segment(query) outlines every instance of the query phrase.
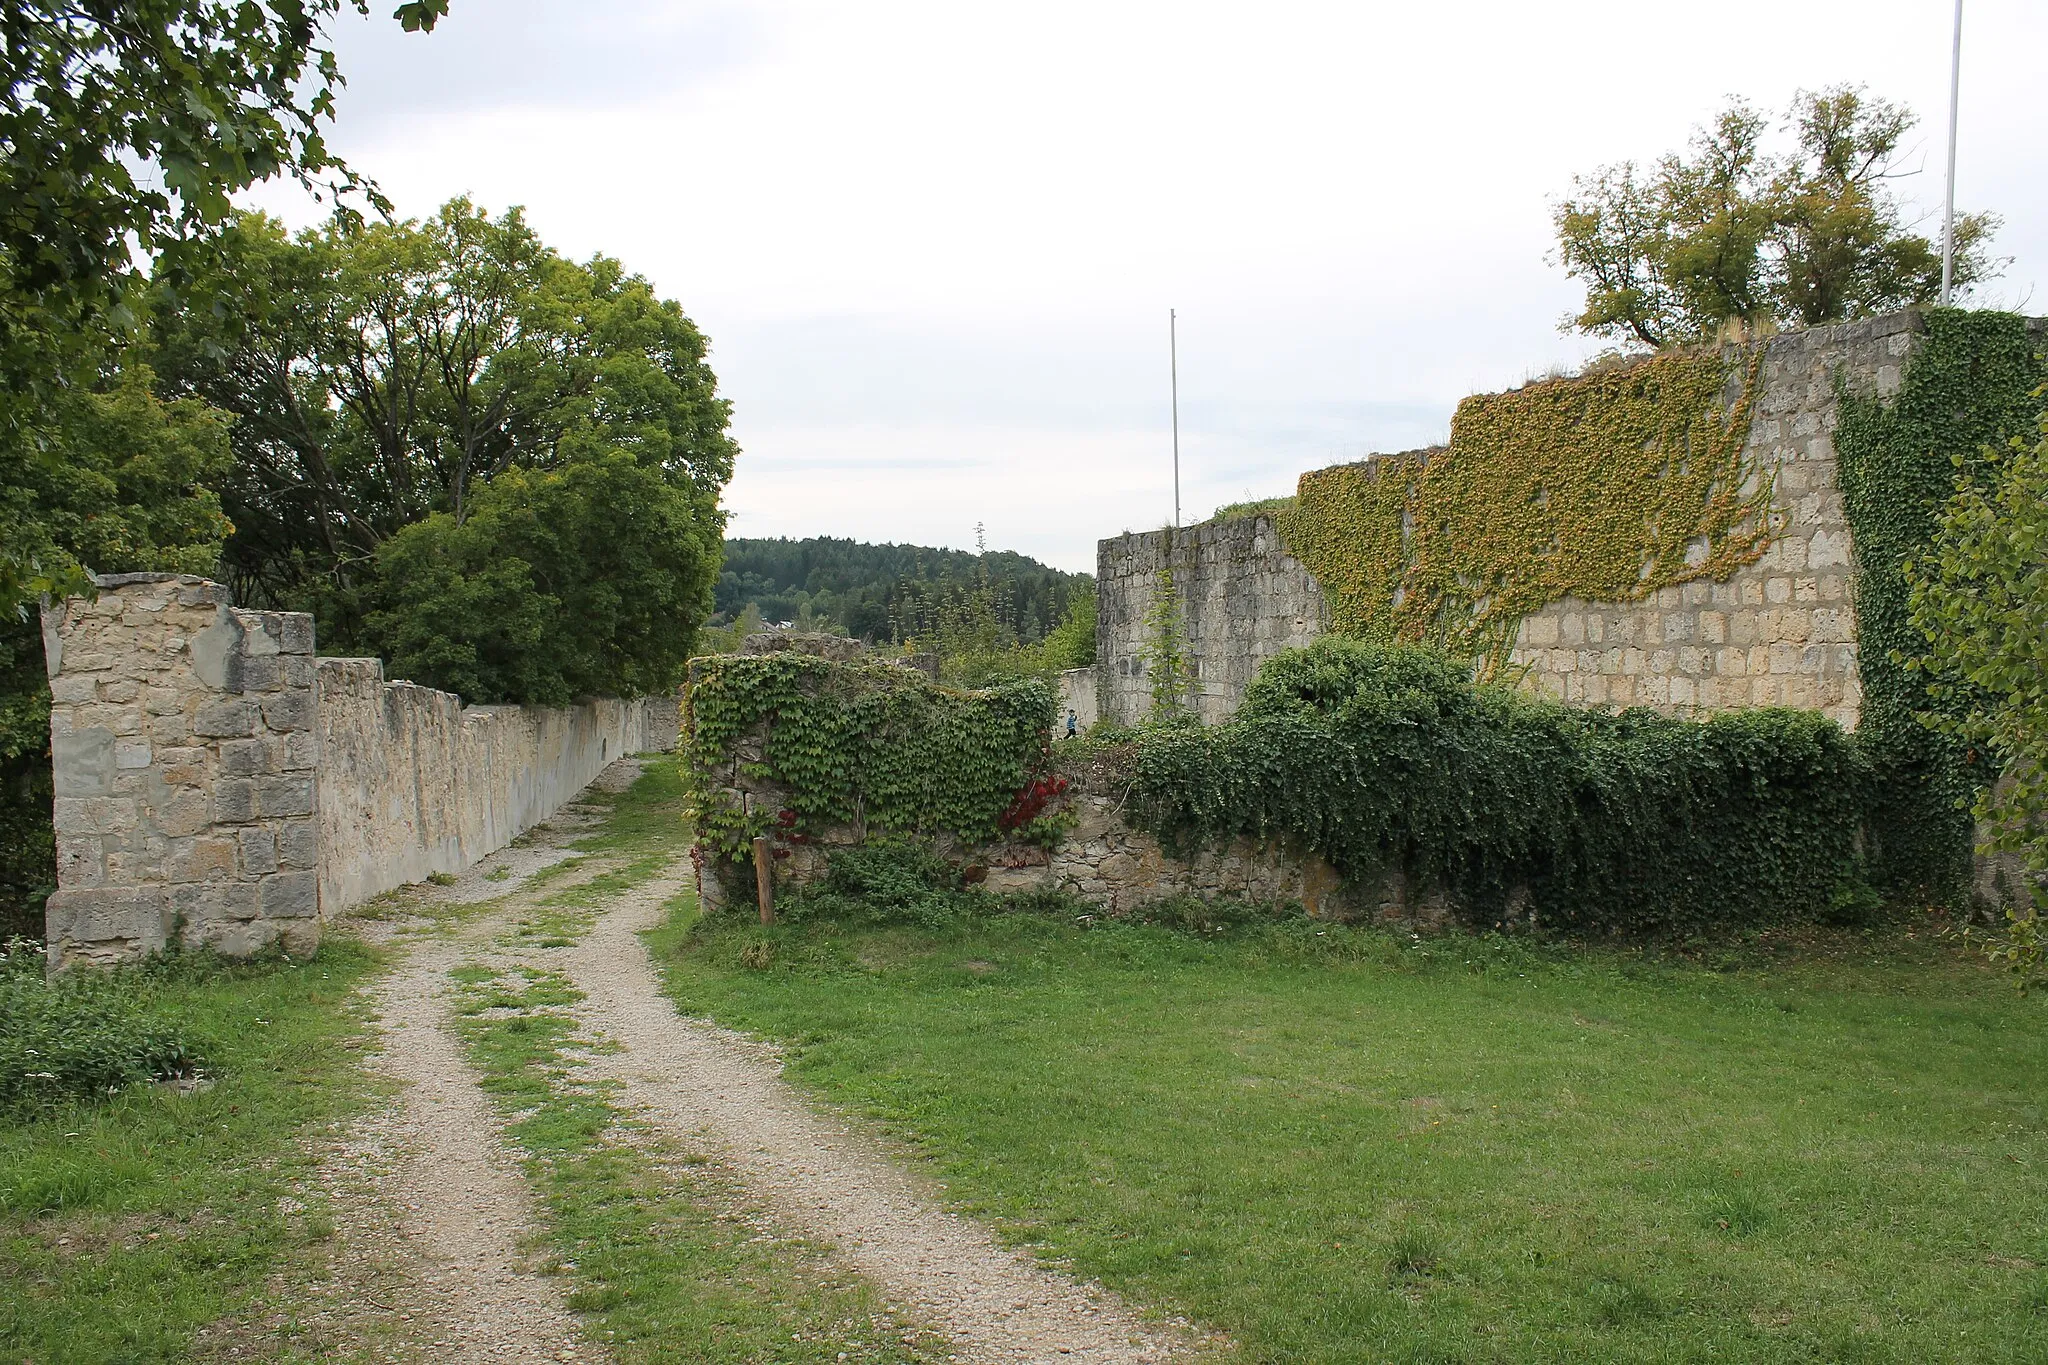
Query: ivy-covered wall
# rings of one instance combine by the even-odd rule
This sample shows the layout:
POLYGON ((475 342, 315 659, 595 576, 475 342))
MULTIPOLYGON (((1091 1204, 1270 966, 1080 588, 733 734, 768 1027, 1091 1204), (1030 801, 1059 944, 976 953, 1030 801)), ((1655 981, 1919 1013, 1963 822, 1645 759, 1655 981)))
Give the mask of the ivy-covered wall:
POLYGON ((755 656, 720 655, 693 660, 685 700, 682 765, 698 845, 714 872, 747 862, 754 837, 771 836, 784 859, 826 837, 912 836, 974 843, 994 840, 1018 823, 1027 788, 1046 762, 1055 697, 1048 685, 1032 679, 978 692, 948 688, 909 668, 881 662, 829 660, 805 653, 786 652, 755 656))
POLYGON ((1903 562, 1927 549, 1959 473, 1969 477, 1980 467, 1983 448, 2034 435, 2043 406, 2048 321, 1989 311, 1936 310, 1925 316, 1925 330, 1895 393, 1877 396, 1842 385, 1835 439, 1844 509, 1853 533, 1863 695, 1862 732, 1876 764, 1877 789, 1870 827, 1871 856, 1881 875, 1892 881, 1925 884, 1938 893, 1954 890, 1966 878, 1972 830, 1965 804, 1978 784, 1994 778, 1979 756, 1934 733, 1915 716, 1935 705, 1913 664, 1928 647, 1908 622, 1903 562))
MULTIPOLYGON (((1853 729, 1862 720, 1864 693, 1855 597, 1856 549, 1837 464, 1836 433, 1858 402, 1884 408, 1900 395, 1924 338, 1943 321, 1994 315, 1911 313, 1777 336, 1750 346, 1673 355, 1464 401, 1447 447, 1385 456, 1303 474, 1296 498, 1265 515, 1101 541, 1098 653, 1107 718, 1133 722, 1148 705, 1146 616, 1151 581, 1167 566, 1185 603, 1198 709, 1212 723, 1233 712, 1261 661, 1331 630, 1370 640, 1433 642, 1482 657, 1493 674, 1572 705, 1646 705, 1678 715, 1772 705, 1819 711, 1853 729)), ((1957 322, 1959 347, 1986 345, 1982 324, 1957 322)))

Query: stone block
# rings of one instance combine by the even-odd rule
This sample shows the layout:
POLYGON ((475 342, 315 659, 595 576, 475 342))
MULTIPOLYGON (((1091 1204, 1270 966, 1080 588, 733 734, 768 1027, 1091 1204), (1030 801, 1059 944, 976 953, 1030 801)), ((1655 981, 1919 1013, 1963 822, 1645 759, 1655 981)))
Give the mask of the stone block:
POLYGON ((58 797, 87 797, 103 795, 111 791, 115 769, 115 734, 105 727, 95 725, 79 728, 53 729, 51 744, 54 791, 58 797))
POLYGON ((1702 610, 1698 616, 1699 637, 1703 643, 1719 645, 1727 641, 1727 633, 1728 619, 1726 613, 1716 610, 1702 610))
POLYGON ((279 862, 284 867, 292 869, 317 869, 319 844, 316 822, 310 818, 283 820, 274 827, 279 862))
POLYGON ((81 727, 101 727, 118 736, 134 736, 143 733, 144 716, 140 705, 132 703, 123 705, 97 703, 79 706, 74 710, 75 723, 81 727))
POLYGON ((152 760, 152 750, 148 741, 136 739, 117 740, 113 747, 113 760, 116 770, 137 770, 149 767, 152 760))
POLYGON ((232 776, 254 776, 265 772, 269 766, 268 747, 262 739, 251 738, 223 741, 220 746, 220 772, 232 776))
POLYGON ((262 711, 265 722, 271 729, 283 731, 307 730, 312 727, 315 717, 315 694, 309 689, 271 694, 263 698, 262 711))
POLYGON ((241 874, 245 877, 255 877, 267 875, 278 870, 279 862, 276 836, 271 829, 263 826, 249 826, 237 831, 241 874))
POLYGON ((240 672, 241 690, 245 693, 266 693, 278 691, 283 685, 283 675, 279 660, 276 656, 244 658, 240 672))
POLYGON ((260 882, 227 881, 177 885, 169 888, 169 900, 172 910, 188 925, 199 926, 221 921, 245 921, 253 919, 262 913, 260 882))
POLYGON ((277 775, 255 778, 257 812, 264 818, 303 816, 311 815, 314 809, 314 779, 309 775, 277 775))
POLYGON ((56 840, 56 861, 59 884, 73 888, 101 886, 106 882, 104 841, 102 837, 91 835, 60 835, 56 840))
POLYGON ((98 700, 98 686, 96 680, 90 677, 68 675, 52 679, 49 685, 53 702, 59 704, 92 703, 98 700))
POLYGON ((60 890, 49 896, 44 909, 47 936, 62 965, 62 945, 68 943, 100 943, 125 940, 134 946, 130 955, 140 957, 161 948, 168 939, 169 921, 164 895, 159 888, 142 886, 106 886, 60 890))
POLYGON ((190 722, 181 712, 151 716, 147 733, 157 747, 185 745, 194 738, 190 722))
POLYGON ((189 837, 173 840, 166 866, 168 879, 175 883, 231 881, 237 877, 237 853, 235 840, 228 838, 189 837))
POLYGON ((213 823, 215 806, 200 787, 186 787, 173 790, 156 801, 150 809, 151 820, 157 831, 166 836, 179 837, 197 834, 213 823))
POLYGON ((274 874, 260 879, 262 913, 268 918, 310 918, 318 915, 318 876, 313 871, 293 871, 274 874))
POLYGON ((201 707, 194 718, 193 729, 200 736, 215 738, 247 737, 253 734, 259 712, 253 702, 239 699, 211 703, 201 707))
POLYGON ((256 795, 254 778, 234 777, 220 779, 214 786, 212 801, 214 823, 223 824, 241 824, 256 819, 256 795))

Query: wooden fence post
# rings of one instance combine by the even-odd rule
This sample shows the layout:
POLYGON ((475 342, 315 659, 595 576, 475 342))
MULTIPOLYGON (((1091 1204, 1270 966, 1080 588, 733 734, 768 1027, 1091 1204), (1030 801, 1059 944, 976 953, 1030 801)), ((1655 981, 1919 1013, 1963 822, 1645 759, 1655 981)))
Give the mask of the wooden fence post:
POLYGON ((766 836, 753 839, 753 848, 760 924, 771 925, 775 923, 773 874, 773 859, 769 840, 766 836))

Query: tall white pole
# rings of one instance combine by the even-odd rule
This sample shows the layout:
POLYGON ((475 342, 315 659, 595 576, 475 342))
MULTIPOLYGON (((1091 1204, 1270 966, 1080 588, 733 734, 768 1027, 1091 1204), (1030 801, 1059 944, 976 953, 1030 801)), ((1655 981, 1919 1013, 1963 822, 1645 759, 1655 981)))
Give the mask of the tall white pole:
POLYGON ((1952 61, 1951 97, 1941 290, 1940 301, 1943 306, 1950 306, 1952 294, 1954 255, 1954 213, 1959 101, 1959 87, 1963 0, 1956 0, 1952 61))
POLYGON ((1174 511, 1173 526, 1178 529, 1181 515, 1177 407, 1177 310, 1169 309, 1170 367, 1174 496, 1174 511))

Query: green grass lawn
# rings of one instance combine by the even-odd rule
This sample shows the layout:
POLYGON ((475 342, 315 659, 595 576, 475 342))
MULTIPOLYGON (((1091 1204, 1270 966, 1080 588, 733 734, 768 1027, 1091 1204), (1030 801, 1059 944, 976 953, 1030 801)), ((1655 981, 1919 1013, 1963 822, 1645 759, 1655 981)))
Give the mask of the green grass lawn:
POLYGON ((680 1006, 793 1044, 791 1076, 829 1098, 866 1111, 928 1155, 950 1195, 1078 1272, 1231 1333, 1248 1361, 2039 1361, 2048 1358, 2047 1000, 2016 998, 2003 979, 1947 946, 1893 932, 1807 941, 1796 956, 1752 954, 1719 970, 1689 962, 1295 926, 1249 930, 1205 942, 1179 932, 1011 915, 941 931, 672 924, 655 942, 680 1006), (742 966, 743 949, 773 939, 768 967, 742 966))
MULTIPOLYGON (((185 1361, 202 1354, 194 1339, 207 1324, 247 1314, 271 1276, 318 1273, 319 1246, 332 1232, 324 1215, 284 1201, 317 1155, 305 1135, 360 1110, 373 1094, 354 1050, 365 1028, 348 994, 375 964, 367 949, 337 937, 311 961, 232 967, 189 960, 134 982, 135 996, 193 1037, 216 1083, 194 1095, 146 1083, 105 1101, 71 1104, 31 1117, 0 1118, 0 1359, 38 1363, 185 1361)), ((287 1319, 269 1338, 280 1358, 294 1357, 294 1328, 287 1319)))

